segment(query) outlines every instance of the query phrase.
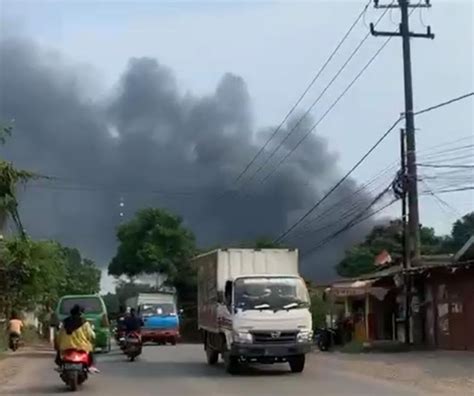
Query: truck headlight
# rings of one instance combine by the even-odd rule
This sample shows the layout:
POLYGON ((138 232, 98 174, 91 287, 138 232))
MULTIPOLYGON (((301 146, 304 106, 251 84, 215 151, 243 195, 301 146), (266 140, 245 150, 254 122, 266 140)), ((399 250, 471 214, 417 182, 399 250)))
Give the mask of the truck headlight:
POLYGON ((309 330, 303 330, 299 332, 297 336, 297 341, 302 343, 305 342, 311 342, 313 338, 313 331, 309 330))
POLYGON ((253 338, 251 333, 247 332, 239 331, 237 331, 233 333, 233 341, 236 343, 246 343, 248 344, 253 342, 253 338))

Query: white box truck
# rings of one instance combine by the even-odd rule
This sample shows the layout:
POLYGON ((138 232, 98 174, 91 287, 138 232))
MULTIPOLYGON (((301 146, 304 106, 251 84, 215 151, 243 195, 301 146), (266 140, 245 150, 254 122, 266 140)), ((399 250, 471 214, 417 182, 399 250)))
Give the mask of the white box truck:
POLYGON ((305 356, 311 349, 313 333, 309 294, 304 281, 298 274, 298 251, 289 249, 220 249, 197 256, 193 260, 198 272, 198 325, 202 335, 208 363, 212 365, 217 363, 220 354, 223 358, 227 372, 237 373, 241 364, 256 362, 261 363, 269 363, 288 362, 292 372, 303 372, 305 363, 305 356))

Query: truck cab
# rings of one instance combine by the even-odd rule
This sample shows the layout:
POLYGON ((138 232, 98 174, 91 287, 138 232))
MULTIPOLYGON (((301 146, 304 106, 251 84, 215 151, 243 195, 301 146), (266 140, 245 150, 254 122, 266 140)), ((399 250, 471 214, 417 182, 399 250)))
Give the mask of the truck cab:
POLYGON ((223 328, 226 339, 226 348, 228 356, 224 356, 224 360, 228 360, 227 365, 236 365, 238 361, 265 363, 288 362, 294 372, 302 371, 304 367, 304 357, 311 349, 312 335, 312 321, 310 311, 310 299, 304 282, 300 277, 281 275, 253 275, 249 276, 240 276, 226 282, 223 315, 232 320, 232 328, 223 328))

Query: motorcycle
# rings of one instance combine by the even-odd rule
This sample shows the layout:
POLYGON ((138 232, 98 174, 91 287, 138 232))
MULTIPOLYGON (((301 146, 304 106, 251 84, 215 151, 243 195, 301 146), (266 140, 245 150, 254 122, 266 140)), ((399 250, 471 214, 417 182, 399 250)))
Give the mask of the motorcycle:
POLYGON ((334 329, 328 328, 319 328, 316 332, 316 343, 320 351, 326 352, 327 351, 331 348, 334 343, 334 340, 336 336, 336 332, 334 329))
POLYGON ((117 331, 116 337, 116 341, 121 350, 124 351, 126 342, 126 335, 124 331, 117 331))
POLYGON ((140 334, 136 332, 132 332, 127 334, 125 338, 125 343, 123 349, 124 353, 128 358, 132 363, 136 358, 136 357, 140 355, 142 351, 142 342, 140 334))
POLYGON ((70 349, 63 352, 61 359, 61 366, 59 370, 60 376, 63 381, 71 391, 77 391, 78 387, 86 381, 88 377, 90 362, 90 358, 87 352, 70 349))
POLYGON ((11 334, 10 336, 9 345, 10 349, 14 352, 19 348, 20 338, 17 334, 11 334))

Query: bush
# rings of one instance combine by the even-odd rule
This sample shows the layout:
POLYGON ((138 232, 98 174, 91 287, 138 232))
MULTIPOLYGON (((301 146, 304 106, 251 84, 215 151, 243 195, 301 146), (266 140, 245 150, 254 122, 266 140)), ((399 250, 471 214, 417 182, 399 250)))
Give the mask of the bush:
POLYGON ((26 344, 34 344, 39 342, 40 340, 40 336, 38 333, 37 329, 33 326, 26 326, 24 330, 22 336, 22 341, 26 344))
POLYGON ((0 353, 6 351, 8 348, 8 338, 6 332, 1 329, 0 330, 0 353))

